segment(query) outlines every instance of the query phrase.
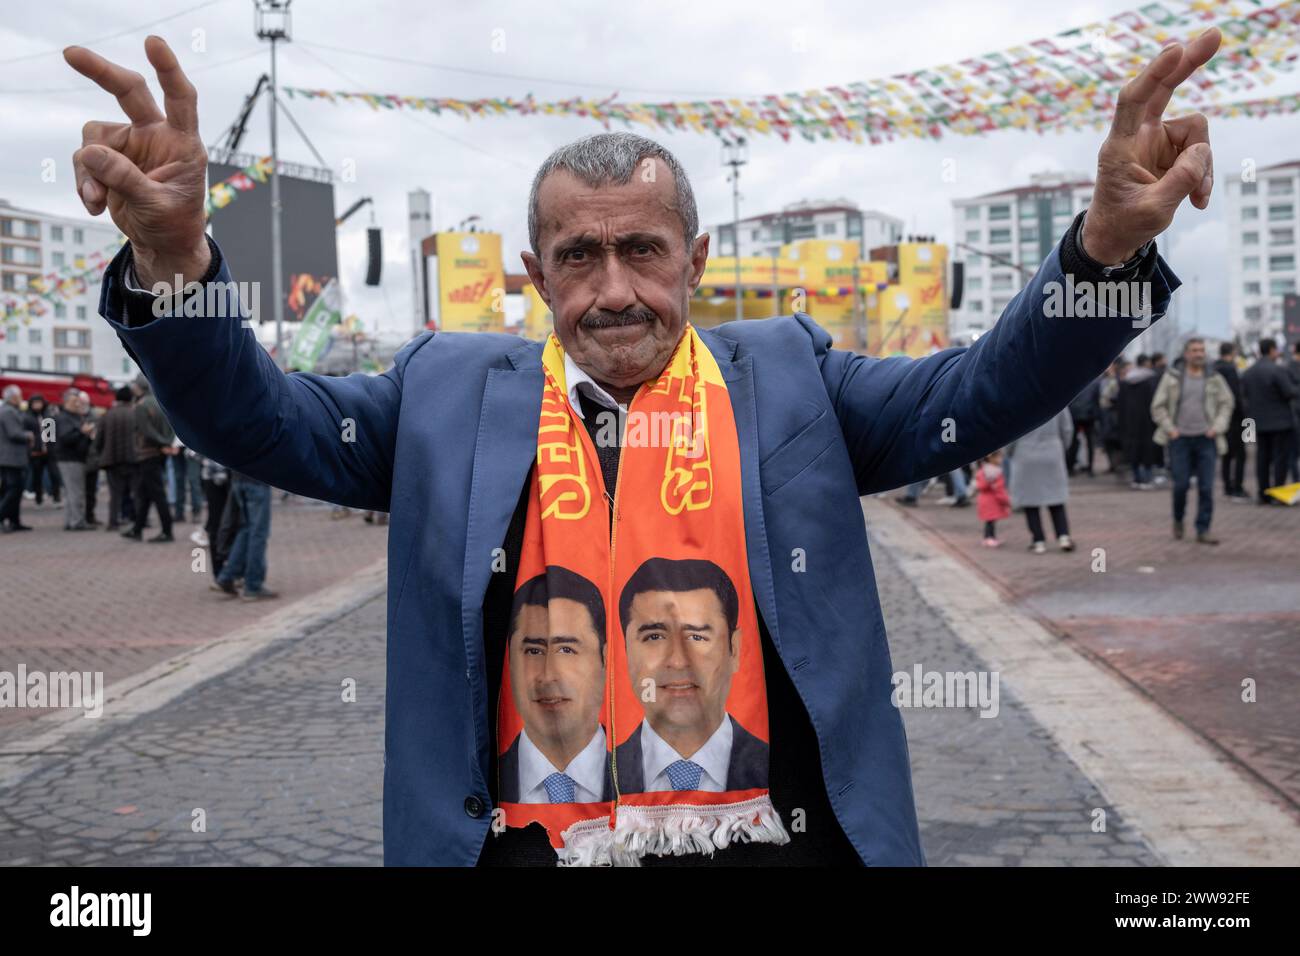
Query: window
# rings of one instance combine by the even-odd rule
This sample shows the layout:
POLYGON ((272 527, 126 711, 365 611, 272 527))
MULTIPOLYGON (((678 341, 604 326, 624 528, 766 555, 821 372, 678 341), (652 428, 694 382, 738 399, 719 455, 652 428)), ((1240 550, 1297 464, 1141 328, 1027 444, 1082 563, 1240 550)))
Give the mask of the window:
POLYGON ((16 353, 10 353, 7 359, 6 366, 15 369, 19 367, 18 357, 16 353))
POLYGON ((980 219, 980 207, 976 206, 970 206, 965 208, 965 217, 966 221, 976 221, 980 219))
POLYGON ((991 283, 991 290, 1008 290, 1013 288, 1013 276, 1008 273, 996 273, 992 276, 991 283))
POLYGON ((1241 186, 1241 194, 1244 196, 1257 194, 1257 183, 1253 182, 1243 182, 1241 186))
POLYGON ((1271 295, 1282 295, 1292 293, 1296 291, 1296 284, 1295 279, 1272 279, 1269 286, 1271 295))
POLYGON ((1054 215, 1071 214, 1071 200, 1069 194, 1064 195, 1058 195, 1054 198, 1052 206, 1054 215))
POLYGON ((1269 232, 1269 239, 1270 245, 1290 245, 1294 243, 1294 230, 1291 228, 1271 228, 1269 232))
POLYGON ((28 340, 29 344, 40 344, 42 340, 42 330, 38 328, 28 328, 28 340))
POLYGON ((28 276, 24 273, 5 272, 0 278, 0 289, 13 292, 21 292, 27 290, 28 280, 28 276))
POLYGON ((1268 180, 1268 188, 1267 193, 1269 196, 1290 195, 1293 191, 1293 185, 1292 180, 1288 178, 1282 179, 1272 179, 1268 180))
POLYGON ((1258 207, 1252 206, 1242 207, 1241 214, 1242 221, 1254 221, 1259 219, 1259 211, 1258 207))
POLYGON ((1287 271, 1295 269, 1295 256, 1290 253, 1285 255, 1277 255, 1269 257, 1269 271, 1287 271))
POLYGON ((982 230, 968 230, 965 235, 965 240, 967 244, 974 245, 979 245, 982 240, 982 230))
POLYGON ((87 321, 87 307, 83 305, 79 305, 75 307, 75 315, 77 320, 82 321, 87 321))
POLYGON ((972 292, 977 291, 981 291, 983 287, 983 277, 976 276, 966 279, 965 284, 967 290, 972 292))
POLYGON ((1268 219, 1272 221, 1290 220, 1294 218, 1294 206, 1290 204, 1282 205, 1270 205, 1268 219))
POLYGON ((1242 233, 1242 245, 1259 245, 1259 231, 1251 231, 1242 233))
POLYGON ((55 329, 55 348, 74 348, 83 349, 89 347, 88 332, 83 330, 55 329))
POLYGON ((80 228, 73 228, 73 243, 79 245, 84 244, 84 230, 80 228))
POLYGON ((751 232, 751 240, 758 241, 760 238, 761 229, 752 229, 751 232))
POLYGON ((1020 220, 1035 220, 1037 217, 1037 207, 1035 203, 1026 201, 1019 203, 1018 214, 1020 220))
POLYGON ((974 312, 984 312, 984 303, 982 299, 972 299, 967 303, 967 307, 974 312))
POLYGON ((1243 290, 1245 295, 1250 296, 1257 296, 1261 294, 1261 283, 1256 281, 1253 281, 1244 283, 1243 290))
POLYGON ((52 241, 63 241, 63 226, 51 226, 51 233, 50 237, 52 241))
POLYGON ((1038 231, 1037 226, 1028 226, 1022 225, 1020 229, 1020 238, 1023 243, 1036 243, 1038 240, 1038 231))
POLYGON ((1008 228, 999 228, 990 230, 989 237, 989 241, 991 245, 1005 245, 1011 243, 1011 230, 1008 228))
POLYGON ((1258 271, 1260 267, 1260 258, 1257 256, 1248 256, 1243 258, 1242 263, 1243 267, 1243 271, 1258 271))
POLYGON ((1010 205, 995 205, 989 207, 989 219, 997 221, 1006 220, 1010 218, 1010 205))
POLYGON ((1244 315, 1247 320, 1254 321, 1259 321, 1262 317, 1262 308, 1259 306, 1252 306, 1244 309, 1244 315))
POLYGON ((60 302, 54 304, 54 312, 55 318, 60 319, 66 318, 66 305, 60 302))
POLYGON ((40 235, 39 223, 33 221, 12 219, 2 219, 0 223, 0 234, 6 237, 30 239, 39 239, 40 235))
POLYGON ((835 235, 837 231, 836 223, 832 222, 822 223, 821 230, 822 235, 835 235))
POLYGON ((6 263, 10 264, 39 266, 41 262, 40 249, 35 247, 10 245, 5 244, 0 252, 0 258, 6 263))
POLYGON ((848 219, 846 223, 846 234, 850 237, 858 237, 862 236, 863 228, 863 223, 861 217, 854 217, 848 219))
POLYGON ((62 268, 65 264, 65 254, 59 250, 51 253, 51 265, 55 268, 62 268))
POLYGON ((31 356, 29 360, 29 366, 31 370, 39 371, 43 370, 43 361, 41 356, 31 356))

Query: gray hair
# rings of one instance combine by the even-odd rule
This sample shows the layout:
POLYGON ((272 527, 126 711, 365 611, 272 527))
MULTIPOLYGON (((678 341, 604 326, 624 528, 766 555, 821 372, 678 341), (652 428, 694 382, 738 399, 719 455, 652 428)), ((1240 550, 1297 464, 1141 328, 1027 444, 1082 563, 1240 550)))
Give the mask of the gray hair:
POLYGON ((7 401, 12 398, 17 398, 21 400, 21 388, 16 384, 10 384, 5 386, 2 393, 0 393, 0 398, 7 401))
POLYGON ((528 218, 529 241, 534 254, 540 254, 539 235, 538 197, 541 185, 547 176, 558 170, 566 170, 588 186, 595 188, 607 185, 624 185, 630 181, 643 160, 653 157, 661 160, 671 172, 674 180, 677 210, 683 221, 685 242, 688 248, 698 233, 699 225, 696 202, 685 170, 673 154, 657 142, 629 132, 614 132, 591 135, 554 151, 537 170, 530 192, 528 218))

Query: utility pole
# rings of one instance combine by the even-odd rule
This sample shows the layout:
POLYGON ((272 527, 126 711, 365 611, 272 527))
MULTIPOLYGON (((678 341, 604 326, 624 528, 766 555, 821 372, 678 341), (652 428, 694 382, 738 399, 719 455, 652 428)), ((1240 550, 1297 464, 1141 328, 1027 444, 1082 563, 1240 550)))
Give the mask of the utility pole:
POLYGON ((277 115, 278 111, 277 59, 277 41, 289 41, 291 24, 289 8, 293 0, 255 0, 256 30, 258 38, 270 40, 271 47, 270 99, 271 189, 272 305, 275 326, 275 351, 277 363, 282 369, 286 367, 283 334, 282 216, 278 167, 277 115))
POLYGON ((735 292, 735 317, 738 321, 743 318, 743 308, 741 284, 740 248, 739 229, 740 225, 739 206, 739 170, 747 161, 747 145, 744 137, 737 137, 723 142, 723 165, 731 168, 729 179, 733 186, 733 241, 735 292))

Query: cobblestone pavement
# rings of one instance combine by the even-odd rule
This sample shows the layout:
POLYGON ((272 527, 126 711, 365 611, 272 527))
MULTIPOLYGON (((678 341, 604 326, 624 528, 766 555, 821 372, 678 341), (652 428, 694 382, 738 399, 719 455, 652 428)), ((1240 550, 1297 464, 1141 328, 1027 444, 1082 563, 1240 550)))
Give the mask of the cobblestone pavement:
MULTIPOLYGON (((268 585, 282 596, 269 604, 233 601, 208 590, 212 576, 205 563, 195 570, 195 545, 188 539, 196 524, 176 524, 174 544, 136 543, 104 531, 63 532, 62 506, 23 504, 23 520, 36 530, 0 538, 5 585, 0 596, 0 670, 15 672, 20 663, 32 671, 103 671, 105 686, 144 670, 186 648, 205 643, 260 618, 272 607, 300 599, 385 556, 388 529, 365 524, 358 513, 348 512, 347 520, 331 520, 329 505, 294 497, 284 501, 275 495, 268 552, 268 585)), ((43 711, 28 709, 0 708, 0 750, 4 739, 43 711)), ((107 511, 106 492, 100 491, 98 515, 102 521, 107 511)), ((150 516, 153 530, 145 532, 146 538, 158 531, 157 514, 150 516)))
POLYGON ((1067 512, 1078 551, 1064 555, 1051 544, 1045 556, 1028 553, 1029 536, 1019 512, 1001 525, 1002 549, 993 552, 980 546, 980 524, 972 509, 937 506, 930 495, 916 508, 899 508, 909 519, 934 532, 997 587, 1015 607, 1035 616, 1137 685, 1166 710, 1231 755, 1300 810, 1300 565, 1300 508, 1263 507, 1216 497, 1213 527, 1222 544, 1212 547, 1194 543, 1195 490, 1189 495, 1187 540, 1172 539, 1170 488, 1136 492, 1109 476, 1072 478, 1067 512), (1257 702, 1243 702, 1243 680, 1254 680, 1257 702), (1104 553, 1105 572, 1094 571, 1098 549, 1104 553))
MULTIPOLYGON (((381 793, 383 762, 384 602, 380 597, 300 640, 281 643, 126 726, 83 741, 75 753, 49 754, 34 773, 0 796, 0 864, 251 865, 381 863, 381 793), (356 703, 342 702, 342 682, 356 680, 356 703), (192 832, 195 809, 205 813, 206 832, 192 832)), ((998 719, 980 719, 974 710, 906 710, 922 836, 931 865, 1148 865, 1158 861, 1139 835, 1110 811, 1106 833, 1091 833, 1092 810, 1107 802, 1004 687, 998 719)), ((897 671, 919 663, 927 669, 978 670, 978 662, 925 604, 881 546, 874 555, 897 671)))

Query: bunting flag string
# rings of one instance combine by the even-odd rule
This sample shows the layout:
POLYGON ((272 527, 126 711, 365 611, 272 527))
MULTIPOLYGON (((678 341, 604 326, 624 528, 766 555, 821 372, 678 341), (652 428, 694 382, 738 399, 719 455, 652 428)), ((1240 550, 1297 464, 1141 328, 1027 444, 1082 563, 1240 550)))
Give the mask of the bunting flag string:
POLYGON ((1199 111, 1226 116, 1295 112, 1296 96, 1251 99, 1222 104, 1223 97, 1254 93, 1295 69, 1300 32, 1300 0, 1266 4, 1266 0, 1160 0, 1114 17, 999 52, 887 78, 808 91, 754 97, 683 102, 627 102, 617 97, 539 101, 533 97, 461 99, 285 87, 288 96, 337 104, 365 104, 376 110, 408 109, 473 118, 540 115, 593 119, 608 128, 614 124, 719 135, 776 135, 785 141, 831 139, 874 144, 905 137, 938 139, 946 135, 979 135, 1001 129, 1045 130, 1088 127, 1109 121, 1117 90, 1169 41, 1187 41, 1214 25, 1225 36, 1220 52, 1192 81, 1175 91, 1173 111, 1199 111))
POLYGON ((213 212, 225 207, 235 200, 239 193, 250 191, 260 184, 266 183, 272 171, 272 157, 264 156, 259 158, 251 165, 219 182, 210 186, 205 203, 205 214, 210 218, 213 212))
POLYGON ((32 318, 39 318, 53 311, 52 306, 58 301, 87 291, 91 283, 96 282, 121 245, 120 238, 93 253, 74 257, 72 261, 60 269, 28 279, 26 288, 16 294, 7 294, 0 298, 0 316, 6 325, 13 326, 20 322, 25 326, 30 325, 32 318))

